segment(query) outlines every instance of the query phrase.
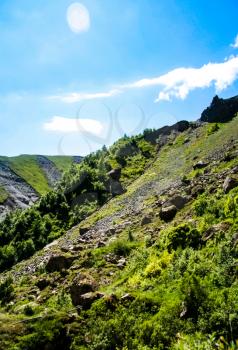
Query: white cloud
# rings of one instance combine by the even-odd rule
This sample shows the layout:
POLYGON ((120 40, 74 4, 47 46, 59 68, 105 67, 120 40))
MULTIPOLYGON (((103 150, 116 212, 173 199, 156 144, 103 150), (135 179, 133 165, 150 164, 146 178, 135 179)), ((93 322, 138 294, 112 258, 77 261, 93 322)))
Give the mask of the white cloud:
POLYGON ((218 93, 225 89, 234 83, 234 82, 238 77, 238 56, 233 55, 223 61, 225 62, 217 63, 209 63, 197 68, 187 68, 183 67, 177 68, 157 77, 145 78, 131 83, 120 85, 115 88, 108 91, 92 93, 78 92, 74 92, 66 94, 62 94, 48 97, 50 99, 55 99, 65 103, 74 103, 86 100, 109 98, 123 93, 129 89, 139 89, 156 86, 161 87, 155 102, 164 101, 170 101, 174 98, 182 99, 182 100, 186 99, 190 92, 196 89, 208 88, 214 86, 217 93, 218 93))
POLYGON ((101 135, 101 132, 102 134, 104 128, 102 123, 97 120, 93 119, 79 119, 67 118, 60 116, 53 116, 51 120, 48 122, 44 123, 43 128, 48 131, 60 132, 63 133, 70 133, 85 132, 90 133, 96 135, 101 135))
POLYGON ((231 44, 231 47, 236 48, 238 48, 238 33, 235 39, 233 44, 231 44))
POLYGON ((53 99, 60 100, 61 102, 70 103, 74 103, 79 102, 85 100, 91 100, 96 99, 107 98, 112 97, 121 93, 121 91, 117 89, 113 89, 107 92, 89 93, 81 93, 75 92, 67 94, 52 96, 48 97, 51 99, 53 99))
POLYGON ((154 86, 161 86, 162 90, 159 94, 155 101, 156 103, 163 100, 170 101, 173 97, 181 99, 185 99, 192 90, 199 88, 207 88, 214 85, 217 92, 224 90, 236 80, 238 76, 238 56, 232 56, 227 61, 220 63, 209 63, 199 68, 178 68, 171 71, 164 75, 159 76, 159 77, 143 79, 130 84, 124 85, 124 88, 142 88, 154 86))
POLYGON ((81 3, 75 2, 70 5, 67 10, 67 20, 69 27, 74 33, 78 33, 88 31, 90 27, 90 17, 88 9, 83 5, 81 3))

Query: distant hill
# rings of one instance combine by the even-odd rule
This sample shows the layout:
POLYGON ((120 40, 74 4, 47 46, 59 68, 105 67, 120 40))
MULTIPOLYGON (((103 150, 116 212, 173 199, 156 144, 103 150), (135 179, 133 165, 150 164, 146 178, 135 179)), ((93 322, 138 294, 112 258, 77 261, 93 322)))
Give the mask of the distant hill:
POLYGON ((39 196, 45 193, 54 187, 55 183, 61 179, 62 173, 70 168, 73 163, 81 163, 82 157, 78 156, 54 156, 32 155, 22 155, 15 157, 10 157, 0 156, 0 216, 4 216, 6 212, 16 208, 26 208, 37 200, 39 196))

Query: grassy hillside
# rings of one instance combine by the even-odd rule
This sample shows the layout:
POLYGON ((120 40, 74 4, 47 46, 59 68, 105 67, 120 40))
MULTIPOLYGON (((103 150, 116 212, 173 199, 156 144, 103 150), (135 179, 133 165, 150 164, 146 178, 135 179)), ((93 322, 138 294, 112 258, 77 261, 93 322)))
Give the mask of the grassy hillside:
POLYGON ((63 173, 65 171, 69 169, 73 162, 73 157, 69 156, 47 156, 48 159, 53 162, 59 171, 63 173))
MULTIPOLYGON (((106 350, 153 350, 157 349, 186 350, 238 349, 238 276, 237 271, 238 251, 237 238, 238 222, 238 117, 225 124, 192 124, 182 132, 172 132, 151 142, 145 141, 145 134, 130 138, 125 137, 113 145, 111 149, 98 152, 87 157, 81 165, 73 167, 63 178, 57 191, 43 197, 38 206, 19 215, 10 217, 1 228, 1 241, 5 240, 5 245, 1 247, 0 256, 5 268, 21 260, 32 255, 40 247, 57 237, 56 241, 30 258, 17 264, 10 271, 3 273, 0 288, 1 307, 0 312, 0 349, 21 350, 25 349, 106 350), (112 190, 109 170, 121 168, 120 182, 126 190, 116 197, 112 190), (79 223, 60 238, 61 234, 78 221, 79 223), (18 232, 17 240, 14 232, 18 232)), ((113 177, 119 177, 118 173, 113 172, 113 177)))
POLYGON ((0 186, 0 204, 6 202, 4 201, 8 198, 8 194, 7 191, 3 188, 5 187, 0 186))
POLYGON ((45 176, 42 170, 37 161, 37 159, 35 155, 29 156, 31 155, 20 155, 22 156, 12 157, 8 158, 8 160, 10 167, 16 174, 22 178, 34 189, 35 189, 38 194, 42 194, 48 192, 50 189, 49 185, 45 176))

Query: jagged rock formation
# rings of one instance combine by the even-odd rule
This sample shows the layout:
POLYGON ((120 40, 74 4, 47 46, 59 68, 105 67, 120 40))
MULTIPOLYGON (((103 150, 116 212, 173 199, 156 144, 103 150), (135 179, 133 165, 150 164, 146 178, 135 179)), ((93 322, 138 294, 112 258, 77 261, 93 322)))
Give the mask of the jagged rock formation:
POLYGON ((201 121, 206 122, 214 123, 215 122, 222 122, 222 123, 230 121, 238 112, 238 96, 233 97, 228 99, 224 99, 220 98, 216 95, 213 99, 211 105, 202 112, 201 117, 201 121))

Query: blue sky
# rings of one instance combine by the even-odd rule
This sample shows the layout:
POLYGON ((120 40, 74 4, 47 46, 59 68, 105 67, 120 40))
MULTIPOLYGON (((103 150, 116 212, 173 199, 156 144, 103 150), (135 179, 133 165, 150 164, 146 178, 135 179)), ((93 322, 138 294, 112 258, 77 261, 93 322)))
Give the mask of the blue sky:
POLYGON ((212 0, 85 0, 78 2, 66 0, 20 0, 1 0, 0 5, 0 141, 0 155, 15 155, 24 153, 51 154, 75 154, 84 155, 99 148, 104 144, 109 145, 120 136, 124 134, 138 133, 147 127, 159 127, 182 119, 193 120, 198 119, 202 110, 207 106, 216 93, 223 97, 227 97, 238 94, 238 49, 237 0, 216 1, 212 0))

